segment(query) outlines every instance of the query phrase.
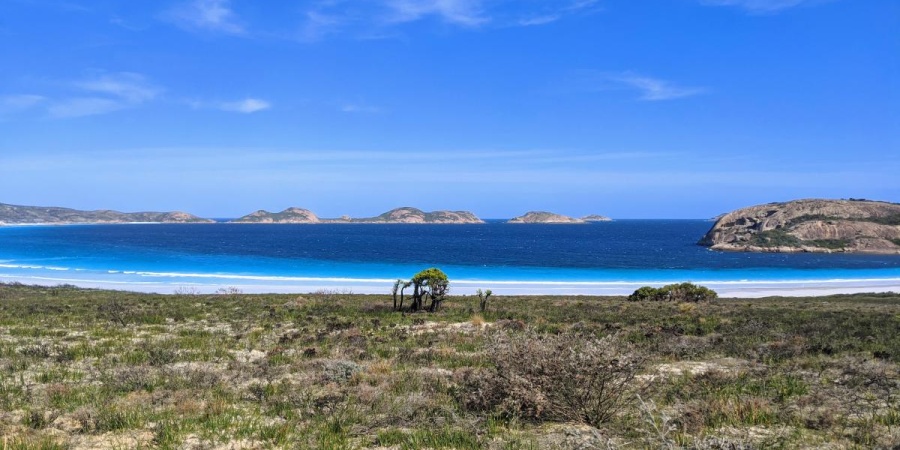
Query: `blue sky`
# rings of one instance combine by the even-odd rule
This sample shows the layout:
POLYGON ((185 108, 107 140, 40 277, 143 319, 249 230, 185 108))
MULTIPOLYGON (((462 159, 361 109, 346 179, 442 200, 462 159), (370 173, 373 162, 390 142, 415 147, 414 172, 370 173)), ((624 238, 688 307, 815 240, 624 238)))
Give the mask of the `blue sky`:
POLYGON ((557 0, 336 0, 264 2, 245 0, 133 1, 101 0, 3 0, 0 9, 0 202, 125 210, 186 210, 203 216, 234 217, 260 209, 308 208, 325 217, 374 215, 404 204, 425 209, 466 209, 486 218, 512 217, 528 210, 549 210, 570 215, 603 214, 618 218, 705 218, 746 205, 808 197, 860 197, 900 202, 900 3, 893 0, 557 0))

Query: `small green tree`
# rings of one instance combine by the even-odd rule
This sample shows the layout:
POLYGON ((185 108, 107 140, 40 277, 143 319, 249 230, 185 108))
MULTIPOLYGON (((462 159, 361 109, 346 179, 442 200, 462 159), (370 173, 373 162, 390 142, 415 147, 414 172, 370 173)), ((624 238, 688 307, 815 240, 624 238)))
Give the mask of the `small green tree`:
POLYGON ((401 287, 400 290, 400 301, 398 307, 397 305, 397 310, 401 310, 403 306, 404 300, 404 293, 405 289, 411 286, 413 284, 410 282, 404 282, 401 287))
POLYGON ((430 298, 431 302, 427 308, 430 312, 437 310, 449 291, 449 280, 446 274, 439 269, 435 268, 429 268, 415 274, 411 280, 400 285, 401 280, 395 282, 394 288, 400 288, 400 302, 397 304, 395 295, 395 309, 401 310, 403 306, 404 294, 404 290, 412 285, 413 288, 412 300, 409 307, 410 311, 417 311, 425 308, 425 301, 430 298))
POLYGON ((392 287, 393 309, 396 310, 398 309, 398 301, 397 295, 401 285, 403 281, 399 279, 397 280, 396 280, 392 287))
POLYGON ((488 298, 492 295, 492 291, 489 289, 483 292, 481 289, 477 289, 476 293, 479 298, 480 312, 484 312, 486 310, 487 302, 488 298))

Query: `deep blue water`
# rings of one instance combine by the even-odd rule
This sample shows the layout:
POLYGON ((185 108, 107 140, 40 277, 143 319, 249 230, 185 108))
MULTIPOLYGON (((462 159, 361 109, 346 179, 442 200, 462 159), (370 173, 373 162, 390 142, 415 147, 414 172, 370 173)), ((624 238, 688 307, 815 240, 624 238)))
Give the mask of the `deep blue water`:
POLYGON ((414 272, 431 265, 443 268, 452 279, 489 282, 529 281, 537 283, 569 282, 588 283, 696 281, 744 281, 880 279, 900 278, 900 256, 825 254, 778 254, 715 252, 695 244, 713 223, 700 220, 623 220, 583 225, 530 225, 495 223, 480 225, 416 225, 336 224, 330 225, 176 224, 0 227, 0 279, 72 282, 90 280, 109 283, 154 283, 166 285, 245 285, 249 284, 310 285, 310 280, 382 282, 386 280, 410 277, 414 272))

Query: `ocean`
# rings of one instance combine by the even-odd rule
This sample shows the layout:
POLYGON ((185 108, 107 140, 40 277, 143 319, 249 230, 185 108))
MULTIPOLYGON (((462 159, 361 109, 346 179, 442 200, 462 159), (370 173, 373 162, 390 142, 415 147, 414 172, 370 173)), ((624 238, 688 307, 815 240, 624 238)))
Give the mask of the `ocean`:
POLYGON ((696 244, 713 223, 703 220, 621 220, 581 225, 506 224, 496 220, 480 225, 348 224, 280 225, 250 224, 139 224, 0 227, 0 280, 46 285, 63 284, 153 292, 210 292, 231 288, 247 292, 317 292, 388 293, 395 278, 407 279, 423 268, 439 267, 449 275, 452 293, 469 294, 480 287, 501 294, 628 294, 639 286, 688 281, 712 287, 724 295, 757 296, 893 290, 900 285, 900 256, 885 255, 737 253, 712 251, 696 244))

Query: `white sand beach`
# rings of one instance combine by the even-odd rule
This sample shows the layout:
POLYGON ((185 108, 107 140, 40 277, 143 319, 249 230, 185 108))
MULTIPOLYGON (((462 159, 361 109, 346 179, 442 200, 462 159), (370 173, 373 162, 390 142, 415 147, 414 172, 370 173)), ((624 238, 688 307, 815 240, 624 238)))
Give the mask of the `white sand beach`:
MULTIPOLYGON (((336 278, 280 279, 276 277, 266 280, 250 279, 232 279, 233 283, 223 283, 224 280, 213 277, 205 279, 185 279, 183 283, 163 282, 150 280, 141 282, 79 278, 77 273, 63 273, 58 276, 27 277, 0 275, 0 282, 50 286, 66 284, 89 288, 168 294, 181 293, 211 294, 221 290, 238 290, 244 293, 310 293, 315 292, 369 294, 389 294, 393 280, 379 279, 360 280, 336 278)), ((685 280, 711 288, 723 298, 757 298, 774 296, 801 297, 842 294, 900 292, 900 278, 876 279, 755 281, 750 280, 734 281, 719 281, 685 280)), ((628 295, 641 286, 661 286, 667 283, 653 282, 536 282, 452 280, 451 285, 452 295, 473 295, 477 289, 491 289, 495 295, 565 295, 610 296, 628 295)))

